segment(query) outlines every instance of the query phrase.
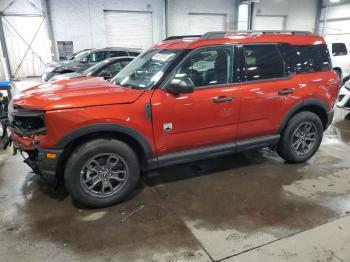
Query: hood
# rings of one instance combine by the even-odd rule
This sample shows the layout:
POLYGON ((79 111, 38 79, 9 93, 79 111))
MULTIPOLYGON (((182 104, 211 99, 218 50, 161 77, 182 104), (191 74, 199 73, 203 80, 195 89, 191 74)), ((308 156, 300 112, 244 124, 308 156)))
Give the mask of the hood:
POLYGON ((68 79, 70 79, 82 77, 86 76, 82 73, 76 72, 71 72, 73 73, 68 73, 57 75, 51 78, 50 79, 49 81, 51 82, 61 80, 68 79))
POLYGON ((46 68, 51 68, 54 70, 52 71, 58 72, 67 70, 74 71, 80 71, 85 69, 91 66, 89 63, 81 63, 77 61, 73 60, 67 60, 63 61, 57 61, 50 63, 46 65, 46 68))
POLYGON ((84 77, 67 80, 62 80, 36 86, 25 90, 17 95, 12 99, 12 103, 15 108, 20 107, 32 110, 41 110, 46 111, 63 109, 114 104, 132 103, 138 99, 143 94, 144 90, 136 90, 112 84, 99 77, 84 77))

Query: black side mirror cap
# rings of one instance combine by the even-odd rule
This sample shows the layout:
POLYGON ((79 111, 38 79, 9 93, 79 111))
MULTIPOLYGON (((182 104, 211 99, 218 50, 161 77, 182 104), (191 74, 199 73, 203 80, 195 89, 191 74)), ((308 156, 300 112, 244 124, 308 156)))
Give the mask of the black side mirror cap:
POLYGON ((176 95, 189 93, 193 93, 194 89, 194 85, 192 81, 189 77, 185 77, 181 79, 173 79, 165 86, 165 90, 169 93, 176 95))

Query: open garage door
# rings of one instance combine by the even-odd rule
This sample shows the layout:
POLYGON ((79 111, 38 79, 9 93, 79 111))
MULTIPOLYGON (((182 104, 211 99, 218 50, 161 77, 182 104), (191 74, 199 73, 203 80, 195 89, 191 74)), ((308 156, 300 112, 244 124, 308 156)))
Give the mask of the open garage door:
POLYGON ((142 48, 144 49, 150 47, 153 43, 152 12, 119 11, 104 11, 104 15, 106 38, 107 46, 114 47, 127 47, 142 48))
POLYGON ((260 15, 262 16, 257 15, 255 19, 255 23, 254 30, 284 30, 286 26, 286 21, 287 17, 285 16, 270 16, 260 15))
POLYGON ((189 13, 188 16, 188 30, 186 30, 186 34, 203 34, 210 31, 226 31, 227 18, 227 14, 215 14, 193 13, 189 13))

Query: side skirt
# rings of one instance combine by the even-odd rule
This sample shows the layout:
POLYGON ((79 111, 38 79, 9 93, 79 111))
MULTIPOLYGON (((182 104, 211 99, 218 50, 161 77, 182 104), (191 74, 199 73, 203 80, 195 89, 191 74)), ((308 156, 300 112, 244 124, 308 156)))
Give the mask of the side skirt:
POLYGON ((148 160, 148 170, 150 170, 162 167, 180 164, 210 158, 244 151, 251 150, 264 147, 273 146, 277 144, 280 138, 280 134, 274 135, 261 137, 257 138, 244 140, 223 144, 207 147, 198 148, 184 151, 167 154, 159 157, 148 160))

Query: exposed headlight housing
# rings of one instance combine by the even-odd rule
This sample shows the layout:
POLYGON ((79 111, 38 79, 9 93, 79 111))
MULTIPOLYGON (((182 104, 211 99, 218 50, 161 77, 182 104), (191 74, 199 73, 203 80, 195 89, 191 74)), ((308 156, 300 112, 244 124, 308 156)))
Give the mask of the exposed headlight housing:
POLYGON ((8 110, 9 124, 9 128, 16 133, 22 136, 28 136, 41 134, 45 134, 46 132, 45 119, 45 115, 43 111, 33 110, 28 110, 21 108, 14 108, 11 102, 8 110))

